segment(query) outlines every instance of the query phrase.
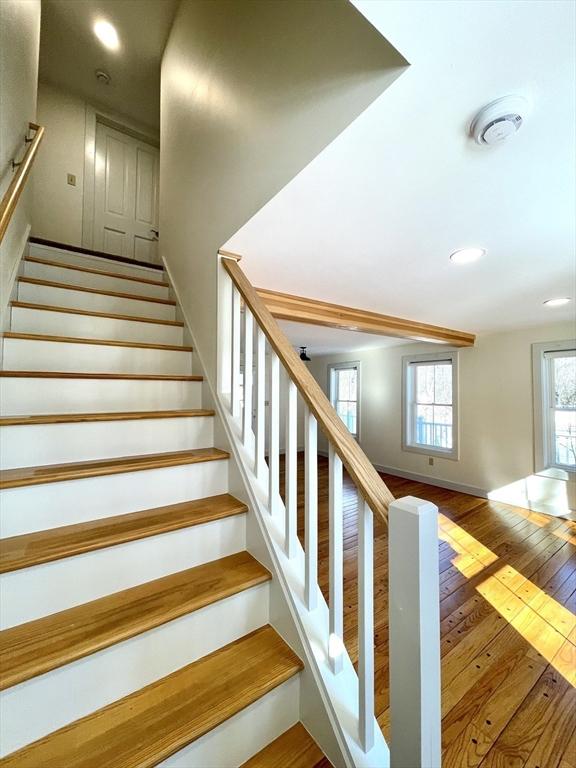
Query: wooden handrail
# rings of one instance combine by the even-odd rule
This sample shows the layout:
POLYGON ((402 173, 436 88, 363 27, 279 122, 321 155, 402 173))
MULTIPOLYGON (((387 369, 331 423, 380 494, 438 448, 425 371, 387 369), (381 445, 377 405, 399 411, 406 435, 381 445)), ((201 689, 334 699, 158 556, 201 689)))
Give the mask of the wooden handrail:
POLYGON ((244 301, 267 338, 308 407, 315 417, 327 439, 333 446, 362 496, 371 508, 387 524, 388 506, 395 499, 358 444, 344 425, 318 383, 304 364, 279 327, 276 321, 245 275, 235 259, 224 256, 222 263, 244 301))
POLYGON ((0 242, 1 242, 8 227, 15 209, 25 185, 34 160, 45 131, 44 127, 33 123, 29 123, 29 128, 35 131, 34 137, 28 144, 26 151, 22 160, 17 166, 16 172, 9 186, 0 203, 0 242))

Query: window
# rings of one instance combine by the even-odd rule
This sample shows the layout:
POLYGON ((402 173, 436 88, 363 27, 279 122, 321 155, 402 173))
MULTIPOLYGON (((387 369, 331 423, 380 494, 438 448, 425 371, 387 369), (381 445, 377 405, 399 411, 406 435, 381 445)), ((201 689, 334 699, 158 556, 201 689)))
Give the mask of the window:
POLYGON ((454 459, 458 459, 457 400, 457 352, 449 352, 437 354, 420 355, 403 358, 403 449, 454 459))
POLYGON ((536 471, 557 470, 576 472, 576 343, 568 341, 533 345, 535 413, 535 447, 536 471))
POLYGON ((360 378, 360 362, 355 362, 329 365, 329 384, 330 400, 337 413, 353 436, 358 440, 359 434, 359 400, 360 378))

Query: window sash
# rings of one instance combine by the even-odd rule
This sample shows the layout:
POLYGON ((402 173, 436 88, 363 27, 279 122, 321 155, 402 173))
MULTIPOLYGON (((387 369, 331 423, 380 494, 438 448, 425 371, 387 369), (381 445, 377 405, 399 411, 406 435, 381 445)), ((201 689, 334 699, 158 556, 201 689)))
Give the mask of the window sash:
POLYGON ((360 364, 356 362, 354 363, 347 363, 337 364, 329 366, 329 383, 330 401, 341 419, 351 434, 357 439, 359 435, 360 407, 359 408, 360 386, 360 364), (349 397, 340 397, 340 374, 351 370, 356 372, 356 398, 352 399, 349 397), (340 405, 352 405, 354 412, 348 419, 342 418, 340 405), (355 426, 354 431, 350 426, 355 426))
MULTIPOLYGON (((556 407, 553 374, 553 362, 555 358, 570 357, 576 356, 576 339, 565 340, 533 343, 532 350, 533 384, 534 406, 534 472, 550 476, 547 472, 566 472, 573 476, 576 472, 576 466, 572 464, 566 464, 557 461, 555 434, 555 418, 558 413, 569 413, 575 409, 560 406, 556 407)), ((568 479, 568 475, 564 475, 564 479, 568 479)))
MULTIPOLYGON (((565 463, 559 459, 559 452, 556 413, 576 413, 576 408, 556 405, 556 385, 554 359, 576 357, 576 350, 561 350, 557 351, 544 352, 543 359, 546 371, 547 390, 545 394, 547 402, 547 407, 545 414, 546 463, 548 468, 554 467, 565 470, 576 471, 575 463, 565 463)), ((565 452, 569 454, 569 449, 565 452)))
POLYGON ((403 450, 458 460, 458 430, 458 359, 456 351, 451 351, 412 356, 404 356, 403 361, 403 402, 402 425, 403 433, 402 446, 403 450), (424 367, 450 365, 451 379, 451 402, 437 402, 445 398, 436 389, 436 381, 431 402, 422 402, 422 391, 419 400, 417 381, 418 371, 424 367), (417 421, 425 407, 430 409, 430 418, 427 422, 417 421), (441 408, 444 412, 443 417, 438 412, 441 408))

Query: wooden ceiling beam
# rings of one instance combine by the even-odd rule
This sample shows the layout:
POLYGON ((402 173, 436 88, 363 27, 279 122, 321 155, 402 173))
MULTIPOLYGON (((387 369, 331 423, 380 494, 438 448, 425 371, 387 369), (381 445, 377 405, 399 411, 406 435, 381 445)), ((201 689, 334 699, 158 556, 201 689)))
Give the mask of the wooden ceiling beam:
POLYGON ((453 345, 460 347, 473 346, 475 342, 474 334, 373 312, 265 289, 257 289, 257 292, 273 316, 278 319, 393 337, 453 345))

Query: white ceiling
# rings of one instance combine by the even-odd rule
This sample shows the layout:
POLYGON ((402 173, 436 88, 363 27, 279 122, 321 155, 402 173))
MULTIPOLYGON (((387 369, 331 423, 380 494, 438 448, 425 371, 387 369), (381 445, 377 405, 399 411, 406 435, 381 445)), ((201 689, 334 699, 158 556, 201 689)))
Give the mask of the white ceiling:
MULTIPOLYGON (((573 318, 575 303, 552 311, 541 304, 550 297, 570 295, 576 300, 575 271, 575 6, 571 1, 507 0, 488 2, 481 0, 357 0, 357 7, 412 64, 405 73, 359 118, 256 215, 225 246, 244 255, 243 267, 255 285, 474 332, 494 331, 573 318), (466 135, 470 120, 482 105, 509 93, 527 96, 533 108, 520 132, 507 144, 494 148, 476 146, 466 135), (454 266, 448 259, 453 249, 476 244, 489 250, 483 260, 467 266, 454 266)), ((317 329, 308 337, 316 348, 332 346, 330 329, 317 329)), ((293 343, 305 343, 305 335, 290 334, 293 343)))
POLYGON ((160 102, 160 67, 162 55, 179 0, 42 0, 40 60, 40 79, 53 83, 150 127, 158 129, 160 102), (120 39, 119 51, 108 51, 95 36, 92 29, 94 22, 103 18, 115 26, 120 39), (95 78, 95 69, 104 69, 111 77, 110 85, 102 85, 95 78))
POLYGON ((342 353, 352 350, 358 351, 362 350, 389 347, 409 343, 409 340, 339 329, 281 320, 279 324, 287 337, 295 347, 306 346, 309 355, 325 355, 342 353))

